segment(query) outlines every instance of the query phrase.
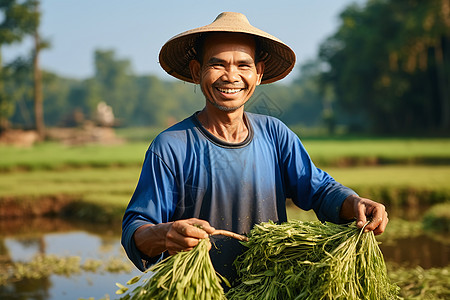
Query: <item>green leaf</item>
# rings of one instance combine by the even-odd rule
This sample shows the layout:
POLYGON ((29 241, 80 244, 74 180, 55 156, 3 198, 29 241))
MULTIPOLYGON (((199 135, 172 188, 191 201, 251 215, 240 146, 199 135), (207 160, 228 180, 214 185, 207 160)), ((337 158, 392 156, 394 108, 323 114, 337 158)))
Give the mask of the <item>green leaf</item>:
POLYGON ((141 277, 142 276, 136 276, 132 278, 125 284, 130 285, 131 285, 139 281, 141 277))
POLYGON ((260 279, 255 279, 251 280, 244 281, 242 282, 246 285, 252 285, 260 282, 262 280, 260 279))
POLYGON ((126 293, 124 292, 128 291, 128 288, 125 286, 119 283, 116 283, 116 286, 119 287, 119 290, 116 291, 116 294, 120 295, 126 293))

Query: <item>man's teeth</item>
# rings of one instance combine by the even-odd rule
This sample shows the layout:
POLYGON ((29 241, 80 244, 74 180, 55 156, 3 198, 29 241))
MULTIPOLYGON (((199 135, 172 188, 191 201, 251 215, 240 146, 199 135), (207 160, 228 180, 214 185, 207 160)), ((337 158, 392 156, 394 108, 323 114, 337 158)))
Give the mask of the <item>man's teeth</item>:
POLYGON ((217 88, 220 92, 229 94, 236 93, 242 90, 243 89, 231 89, 217 88))

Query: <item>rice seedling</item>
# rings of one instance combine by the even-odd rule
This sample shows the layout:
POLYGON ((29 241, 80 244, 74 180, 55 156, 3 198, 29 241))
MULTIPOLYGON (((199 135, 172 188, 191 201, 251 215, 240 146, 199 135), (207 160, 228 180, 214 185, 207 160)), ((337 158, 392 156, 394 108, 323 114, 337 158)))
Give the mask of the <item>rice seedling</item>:
POLYGON ((372 232, 364 233, 354 225, 348 226, 332 224, 333 223, 307 222, 292 220, 279 225, 272 222, 262 223, 255 226, 250 233, 248 242, 243 243, 248 247, 246 252, 235 261, 236 266, 241 283, 227 292, 227 299, 384 299, 397 299, 398 287, 390 282, 386 270, 384 259, 372 232))
POLYGON ((401 287, 400 296, 406 299, 450 299, 450 266, 446 266, 442 268, 436 268, 424 269, 419 266, 412 268, 408 268, 396 265, 389 264, 388 267, 390 279, 396 282, 401 287))
MULTIPOLYGON (((196 247, 190 251, 182 251, 163 260, 149 268, 144 274, 148 274, 151 276, 143 280, 143 284, 138 286, 128 293, 128 287, 120 284, 116 284, 120 289, 115 293, 124 294, 120 299, 146 300, 155 299, 161 300, 165 299, 170 300, 176 299, 180 300, 191 299, 212 299, 216 300, 226 299, 224 291, 221 285, 222 280, 229 285, 225 278, 216 273, 212 264, 208 251, 209 239, 202 239, 196 247)), ((140 281, 141 276, 136 276, 126 283, 132 285, 140 281)))
POLYGON ((0 263, 0 287, 11 283, 31 279, 37 280, 55 275, 69 277, 82 274, 82 272, 100 273, 105 272, 114 273, 131 272, 131 264, 120 257, 111 257, 106 261, 98 259, 87 259, 83 264, 80 256, 59 256, 52 254, 37 254, 29 261, 21 261, 9 263, 0 263))

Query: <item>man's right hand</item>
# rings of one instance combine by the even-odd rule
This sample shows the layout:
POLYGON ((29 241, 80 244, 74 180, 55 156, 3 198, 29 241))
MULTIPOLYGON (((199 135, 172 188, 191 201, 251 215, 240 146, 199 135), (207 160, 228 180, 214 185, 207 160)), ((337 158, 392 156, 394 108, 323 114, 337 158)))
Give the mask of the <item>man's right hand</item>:
POLYGON ((179 220, 178 221, 153 225, 154 224, 143 225, 136 230, 134 234, 134 238, 137 248, 143 253, 151 257, 158 255, 166 251, 171 255, 175 254, 180 251, 187 251, 193 249, 198 243, 200 239, 207 238, 209 234, 213 233, 215 229, 207 221, 194 218, 189 219, 179 220))
POLYGON ((211 234, 216 230, 206 221, 194 218, 189 219, 174 221, 170 229, 166 235, 166 248, 169 252, 170 256, 180 251, 186 251, 191 250, 199 243, 199 239, 203 239, 208 238, 209 234, 211 234))

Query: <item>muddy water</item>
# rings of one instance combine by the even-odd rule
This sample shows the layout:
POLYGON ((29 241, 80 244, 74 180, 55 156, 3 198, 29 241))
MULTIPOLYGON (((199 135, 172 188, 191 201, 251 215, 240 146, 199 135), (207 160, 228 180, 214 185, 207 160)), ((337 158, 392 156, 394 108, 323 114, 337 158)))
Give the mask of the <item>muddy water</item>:
MULTIPOLYGON (((118 257, 128 262, 120 244, 120 224, 108 225, 97 225, 72 222, 59 219, 34 219, 26 221, 16 220, 0 221, 0 272, 2 272, 1 265, 7 262, 30 261, 35 254, 53 254, 61 256, 80 256, 82 262, 87 259, 98 259, 107 261, 109 257, 118 257)), ((87 298, 92 297, 99 299, 108 295, 115 300, 116 282, 123 283, 140 272, 133 268, 131 273, 119 273, 121 274, 84 272, 69 277, 54 275, 44 278, 33 280, 26 280, 9 284, 5 286, 0 286, 0 299, 46 299, 57 300, 87 298)), ((419 265, 425 268, 447 266, 449 261, 450 246, 426 236, 407 239, 401 239, 393 243, 382 243, 381 248, 387 262, 394 262, 409 266, 415 266, 419 265)))
MULTIPOLYGON (((70 222, 58 219, 34 219, 26 222, 18 220, 0 221, 0 273, 3 271, 1 265, 8 262, 29 261, 37 254, 42 254, 64 256, 80 256, 82 264, 86 259, 91 259, 107 261, 111 258, 123 259, 124 263, 129 263, 120 244, 120 224, 110 225, 87 225, 82 223, 70 222)), ((60 300, 86 298, 93 297, 97 299, 103 298, 106 294, 115 300, 116 282, 125 283, 132 277, 141 273, 134 268, 131 273, 84 272, 67 276, 52 275, 48 277, 32 280, 26 280, 12 283, 5 286, 0 286, 0 299, 45 299, 60 300)))

